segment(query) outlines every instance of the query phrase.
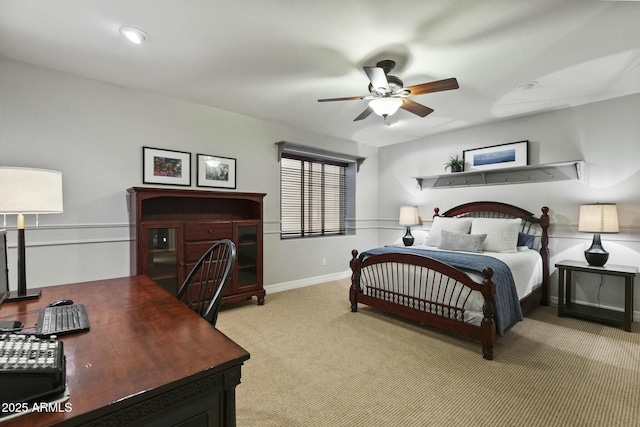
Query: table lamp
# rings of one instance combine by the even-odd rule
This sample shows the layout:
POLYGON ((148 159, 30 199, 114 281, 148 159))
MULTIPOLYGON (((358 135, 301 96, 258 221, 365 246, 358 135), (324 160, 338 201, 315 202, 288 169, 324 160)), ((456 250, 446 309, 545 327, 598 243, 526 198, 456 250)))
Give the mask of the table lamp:
POLYGON ((617 212, 616 204, 588 204, 580 206, 579 227, 579 231, 584 232, 590 232, 594 233, 593 239, 591 247, 584 252, 586 260, 590 266, 604 266, 608 259, 609 253, 602 247, 600 233, 615 233, 619 232, 617 212))
POLYGON ((418 208, 415 206, 401 206, 400 210, 400 214, 399 223, 406 226, 406 233, 403 238, 403 242, 405 246, 411 246, 414 242, 414 238, 411 233, 411 225, 416 225, 420 223, 420 219, 418 213, 418 208))
POLYGON ((17 241, 18 269, 18 285, 17 292, 12 292, 8 300, 18 300, 38 298, 40 294, 40 289, 27 291, 26 280, 26 268, 25 245, 24 214, 50 214, 63 212, 62 183, 62 173, 57 171, 29 168, 7 167, 0 167, 0 214, 17 214, 17 225, 18 237, 17 241))

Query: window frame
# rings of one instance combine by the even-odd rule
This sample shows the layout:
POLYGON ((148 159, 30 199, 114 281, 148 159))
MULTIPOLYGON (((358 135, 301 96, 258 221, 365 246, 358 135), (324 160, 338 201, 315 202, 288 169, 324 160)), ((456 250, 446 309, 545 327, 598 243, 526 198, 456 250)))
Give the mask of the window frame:
POLYGON ((348 174, 349 162, 325 158, 317 156, 283 151, 280 155, 280 238, 283 240, 333 236, 342 236, 347 234, 348 174), (291 161, 299 162, 300 183, 296 184, 294 179, 290 179, 285 182, 285 178, 297 178, 297 176, 285 177, 283 169, 285 158, 287 162, 291 161), (334 182, 339 181, 339 190, 331 197, 339 199, 339 206, 335 209, 328 210, 327 191, 327 184, 334 182), (298 225, 285 226, 285 221, 284 217, 286 208, 297 209, 298 225), (289 197, 284 196, 286 192, 299 193, 299 200, 294 200, 295 196, 289 197), (340 168, 338 173, 331 173, 326 170, 327 166, 340 168), (308 205, 310 201, 321 202, 318 207, 309 209, 308 205), (332 226, 327 224, 328 217, 333 216, 332 226), (314 178, 321 178, 320 183, 309 181, 314 178), (285 189, 292 186, 296 187, 293 191, 285 189), (317 223, 318 218, 320 222, 319 227, 317 223), (319 195, 314 193, 320 191, 319 195))

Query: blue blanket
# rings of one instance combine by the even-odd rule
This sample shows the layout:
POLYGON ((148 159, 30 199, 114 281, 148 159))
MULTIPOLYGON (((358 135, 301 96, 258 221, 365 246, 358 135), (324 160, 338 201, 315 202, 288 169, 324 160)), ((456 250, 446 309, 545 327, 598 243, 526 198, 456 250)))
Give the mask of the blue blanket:
POLYGON ((460 252, 451 252, 405 247, 383 247, 369 250, 360 254, 360 260, 372 255, 391 253, 408 253, 432 258, 450 265, 456 268, 482 274, 483 268, 492 267, 494 274, 492 280, 496 286, 495 305, 495 320, 497 335, 504 336, 504 331, 518 321, 523 319, 521 308, 512 273, 507 265, 502 261, 490 256, 460 252))

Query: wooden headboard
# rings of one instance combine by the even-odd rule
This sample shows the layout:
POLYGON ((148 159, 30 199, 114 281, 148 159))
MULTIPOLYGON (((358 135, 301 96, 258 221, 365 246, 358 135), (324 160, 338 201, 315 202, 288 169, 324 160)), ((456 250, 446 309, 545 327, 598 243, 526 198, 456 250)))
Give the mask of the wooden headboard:
POLYGON ((545 206, 541 208, 542 215, 538 218, 526 210, 506 203, 487 201, 480 201, 478 202, 471 202, 454 207, 441 214, 438 206, 434 210, 434 216, 450 217, 509 218, 523 218, 521 231, 525 233, 540 236, 540 254, 542 258, 543 273, 542 292, 540 303, 542 305, 550 305, 549 282, 549 277, 550 273, 549 264, 548 235, 548 229, 550 225, 549 208, 545 206))

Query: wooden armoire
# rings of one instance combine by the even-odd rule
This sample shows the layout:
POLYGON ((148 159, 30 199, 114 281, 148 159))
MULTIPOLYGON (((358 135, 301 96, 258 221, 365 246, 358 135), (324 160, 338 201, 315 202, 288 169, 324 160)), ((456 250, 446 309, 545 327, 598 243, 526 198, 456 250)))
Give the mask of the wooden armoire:
POLYGON ((233 274, 223 297, 223 303, 235 302, 256 296, 260 305, 264 303, 265 293, 263 284, 263 193, 251 193, 143 187, 129 188, 130 220, 132 244, 131 252, 132 274, 144 274, 175 295, 188 274, 200 257, 214 241, 225 238, 231 239, 237 247, 237 257, 233 270, 233 274))

